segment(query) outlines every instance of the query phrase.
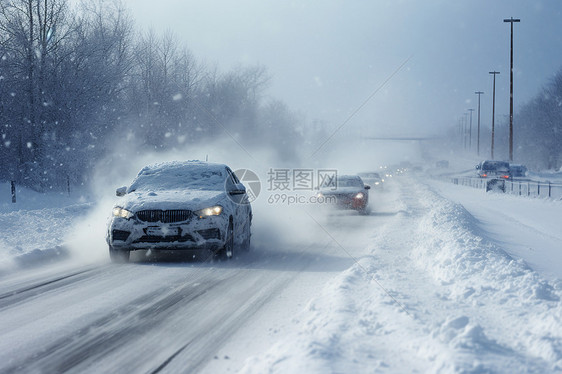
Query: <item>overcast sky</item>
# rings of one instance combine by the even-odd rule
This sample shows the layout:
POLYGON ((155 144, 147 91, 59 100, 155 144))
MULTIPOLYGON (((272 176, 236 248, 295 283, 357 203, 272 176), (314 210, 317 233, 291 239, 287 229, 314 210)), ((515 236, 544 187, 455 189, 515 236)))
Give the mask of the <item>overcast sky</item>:
POLYGON ((126 0, 138 27, 160 31, 172 30, 199 59, 227 70, 239 64, 266 66, 273 78, 268 94, 284 101, 293 109, 304 113, 309 120, 321 119, 336 127, 345 121, 367 98, 388 81, 345 127, 346 131, 374 135, 424 135, 437 133, 446 127, 453 127, 468 108, 477 108, 476 90, 486 91, 482 98, 482 124, 489 127, 491 122, 492 78, 488 71, 500 70, 496 83, 496 122, 509 114, 509 64, 510 26, 502 20, 511 17, 522 19, 515 27, 515 109, 536 94, 562 66, 562 1, 506 0, 425 1, 409 0, 321 0, 299 1, 264 0, 126 0))

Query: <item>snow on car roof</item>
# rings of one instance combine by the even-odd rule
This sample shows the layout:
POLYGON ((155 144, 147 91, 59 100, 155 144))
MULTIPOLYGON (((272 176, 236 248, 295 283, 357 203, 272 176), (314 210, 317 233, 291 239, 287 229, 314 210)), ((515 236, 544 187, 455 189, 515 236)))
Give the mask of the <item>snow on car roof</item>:
POLYGON ((481 168, 485 170, 492 170, 509 168, 509 163, 505 161, 491 160, 486 160, 481 163, 481 168))
POLYGON ((199 161, 171 161, 151 164, 144 167, 138 174, 129 188, 128 193, 138 189, 147 190, 188 189, 212 190, 223 189, 226 176, 226 165, 222 164, 199 161))

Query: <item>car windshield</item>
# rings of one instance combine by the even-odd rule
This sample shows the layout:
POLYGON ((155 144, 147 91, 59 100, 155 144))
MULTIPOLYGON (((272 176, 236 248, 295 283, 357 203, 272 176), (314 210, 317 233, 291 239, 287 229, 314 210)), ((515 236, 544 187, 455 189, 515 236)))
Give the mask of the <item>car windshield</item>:
POLYGON ((363 183, 362 183, 361 179, 357 178, 341 178, 343 179, 338 179, 338 187, 363 187, 363 183))
POLYGON ((211 166, 204 164, 165 164, 145 167, 139 173, 129 188, 128 192, 139 190, 168 190, 185 189, 208 190, 223 190, 225 185, 226 173, 224 169, 216 166, 211 166))

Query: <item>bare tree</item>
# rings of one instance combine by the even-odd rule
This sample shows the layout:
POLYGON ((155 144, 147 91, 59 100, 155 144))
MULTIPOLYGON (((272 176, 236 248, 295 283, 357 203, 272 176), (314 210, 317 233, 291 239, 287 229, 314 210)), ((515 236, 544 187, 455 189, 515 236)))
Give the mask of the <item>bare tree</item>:
POLYGON ((4 67, 10 73, 13 96, 19 97, 11 104, 19 106, 13 112, 18 118, 12 117, 12 126, 17 126, 16 137, 17 158, 18 170, 25 169, 28 179, 32 173, 38 182, 42 182, 41 162, 45 157, 42 138, 45 132, 48 108, 49 86, 46 82, 51 56, 60 45, 60 41, 64 38, 67 24, 67 4, 65 0, 8 0, 0 3, 0 31, 7 36, 2 41, 3 57, 9 61, 4 67))
POLYGON ((159 35, 151 30, 137 34, 129 13, 121 0, 84 0, 75 11, 69 7, 67 0, 0 0, 0 163, 0 178, 13 178, 36 189, 57 188, 69 182, 86 183, 90 169, 118 143, 122 144, 132 135, 154 150, 167 150, 210 137, 236 136, 249 147, 275 138, 273 145, 285 156, 295 156, 291 150, 299 140, 299 132, 295 130, 301 120, 279 101, 263 104, 264 94, 270 79, 264 66, 238 67, 225 73, 202 65, 171 31, 159 35))

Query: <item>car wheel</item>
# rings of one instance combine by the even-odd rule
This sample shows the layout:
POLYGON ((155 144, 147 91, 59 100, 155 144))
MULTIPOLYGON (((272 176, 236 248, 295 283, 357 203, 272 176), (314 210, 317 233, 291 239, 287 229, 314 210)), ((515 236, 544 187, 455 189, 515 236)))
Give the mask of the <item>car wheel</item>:
POLYGON ((368 207, 364 207, 360 209, 359 208, 358 213, 361 215, 369 215, 370 213, 370 209, 368 207))
POLYGON ((117 249, 111 246, 109 246, 109 253, 111 261, 115 263, 125 263, 129 262, 130 256, 130 252, 129 250, 125 250, 117 249))
POLYGON ((228 260, 232 259, 234 256, 234 228, 232 220, 232 218, 229 222, 229 224, 227 232, 227 238, 224 246, 221 252, 222 257, 226 258, 228 260))
POLYGON ((248 216, 248 220, 245 225, 244 228, 245 233, 244 237, 244 241, 242 243, 242 249, 245 253, 250 251, 250 240, 252 236, 252 216, 248 216))
POLYGON ((243 245, 243 250, 246 252, 250 251, 251 237, 251 227, 249 222, 246 229, 246 236, 243 245))

